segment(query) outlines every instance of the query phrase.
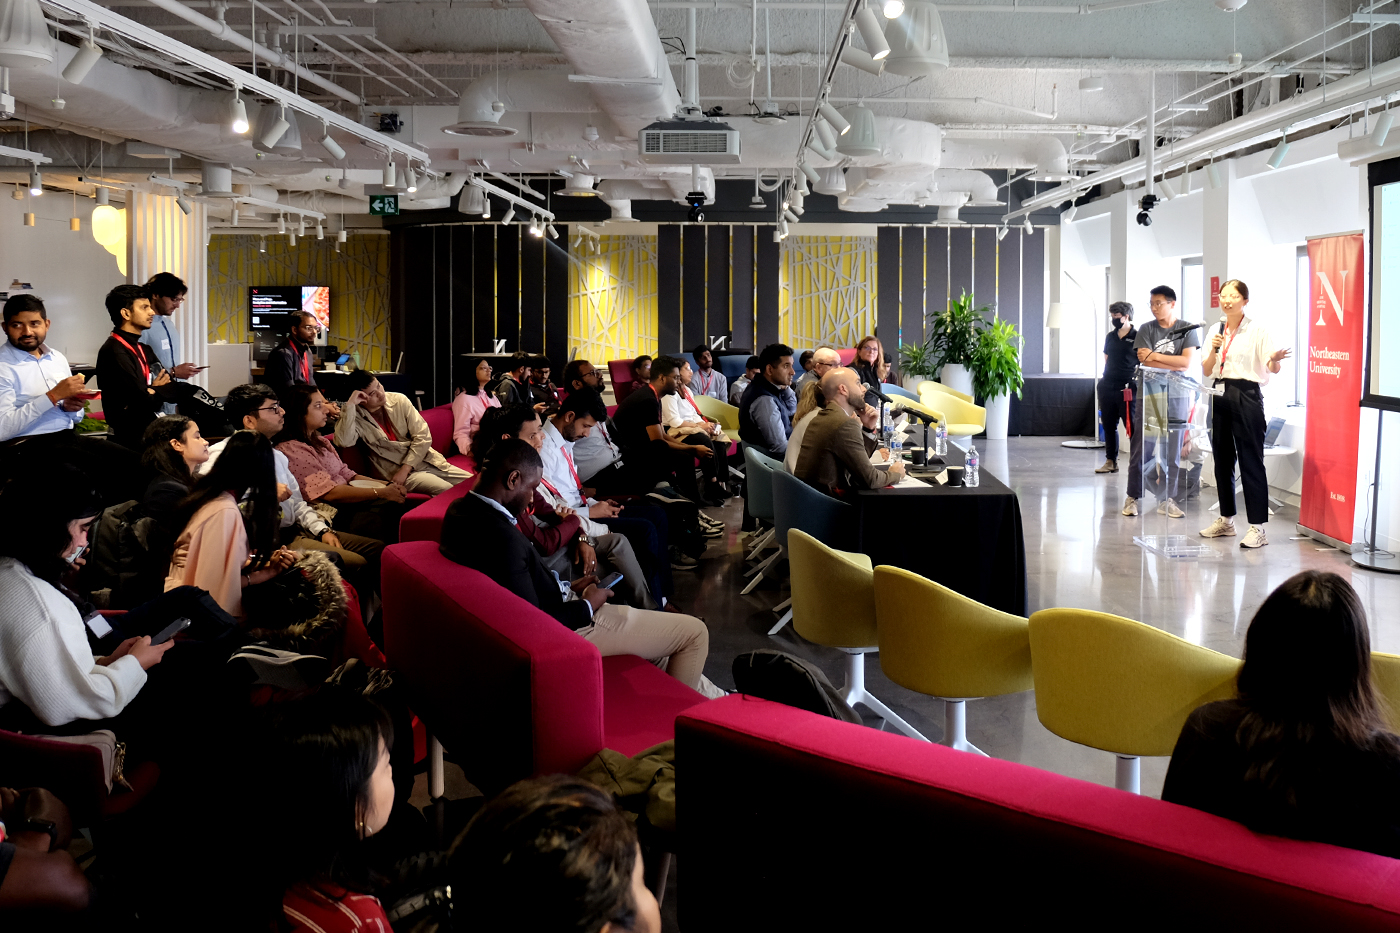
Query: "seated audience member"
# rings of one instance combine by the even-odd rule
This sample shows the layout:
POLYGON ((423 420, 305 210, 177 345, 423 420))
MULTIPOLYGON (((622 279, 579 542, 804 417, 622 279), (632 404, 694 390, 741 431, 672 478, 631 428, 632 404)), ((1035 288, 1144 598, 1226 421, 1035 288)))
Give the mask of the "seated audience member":
POLYGON ((490 361, 482 357, 472 369, 473 385, 461 390, 454 399, 451 406, 453 418, 453 439, 459 453, 465 454, 470 451, 473 437, 487 408, 500 408, 500 400, 486 389, 492 378, 493 371, 490 361))
POLYGON ((798 357, 794 384, 799 381, 804 376, 811 372, 815 355, 814 350, 804 350, 798 357))
POLYGON ((728 402, 728 384, 727 377, 715 367, 715 360, 713 352, 703 344, 696 347, 692 352, 696 365, 694 373, 688 378, 687 383, 693 394, 710 397, 722 402, 728 402))
POLYGON ((727 472, 727 453, 730 441, 721 439, 723 430, 718 423, 704 416, 696 403, 690 387, 693 380, 690 361, 680 360, 676 392, 662 397, 662 414, 663 424, 668 434, 694 446, 711 446, 714 455, 701 459, 700 465, 708 480, 704 494, 708 499, 723 501, 729 495, 724 483, 727 472))
POLYGON ((821 389, 820 381, 816 379, 805 382, 798 391, 798 402, 793 417, 793 429, 783 461, 785 469, 796 476, 796 466, 807 428, 826 404, 821 389))
MULTIPOLYGON (((647 577, 628 538, 591 517, 592 511, 610 519, 621 510, 615 503, 582 503, 578 509, 568 504, 559 486, 551 482, 549 465, 529 507, 517 526, 536 548, 547 568, 569 579, 591 574, 602 580, 615 571, 623 573, 624 579, 616 590, 627 604, 646 609, 659 608, 647 584, 647 577)), ((549 457, 549 448, 558 443, 563 448, 558 430, 542 421, 538 413, 526 406, 511 406, 487 426, 498 440, 516 438, 530 443, 547 463, 563 458, 557 450, 549 457)), ((572 397, 577 407, 581 396, 576 392, 572 397)), ((571 430, 572 423, 565 422, 565 432, 571 430)), ((574 501, 580 501, 574 485, 574 501)))
MULTIPOLYGON (((278 543, 296 551, 321 550, 336 553, 353 582, 365 581, 366 573, 383 549, 383 540, 334 532, 329 522, 307 502, 299 481, 284 451, 274 449, 273 456, 280 503, 279 508, 278 543)), ((257 432, 275 444, 286 426, 286 410, 269 386, 258 384, 235 386, 225 398, 224 410, 231 423, 240 428, 257 432)), ((214 466, 228 442, 227 438, 210 447, 208 461, 199 468, 199 474, 207 473, 214 466)), ((290 397, 292 389, 284 389, 290 397)))
POLYGON ((67 807, 51 793, 39 788, 16 789, 0 787, 0 823, 4 828, 0 849, 0 918, 20 911, 25 919, 44 927, 44 918, 54 914, 69 914, 85 910, 91 900, 91 885, 73 858, 66 850, 72 839, 73 827, 67 807))
POLYGON ((284 457, 295 482, 309 501, 330 504, 336 511, 332 521, 335 528, 325 537, 333 537, 337 545, 361 555, 369 563, 369 579, 377 581, 377 563, 384 544, 397 543, 399 521, 409 507, 404 486, 356 474, 341 458, 334 444, 321 433, 328 419, 327 404, 319 389, 311 386, 296 386, 288 391, 284 417, 285 425, 275 439, 278 455, 284 457), (357 482, 372 485, 350 485, 357 482))
POLYGON ((744 392, 750 383, 761 371, 759 357, 755 355, 749 357, 746 362, 744 375, 738 377, 730 387, 728 401, 732 405, 738 407, 744 392))
POLYGON ((219 457, 195 484, 180 511, 182 530, 177 537, 164 587, 166 591, 188 584, 206 590, 223 610, 236 618, 243 618, 242 596, 244 588, 270 581, 295 562, 294 552, 278 546, 279 508, 273 449, 265 435, 245 428, 228 438, 219 457))
POLYGON ((864 402, 864 389, 854 370, 839 367, 830 371, 822 378, 820 386, 826 405, 807 426, 793 474, 826 494, 837 495, 851 490, 877 488, 896 483, 905 475, 902 461, 893 462, 885 472, 872 465, 870 458, 878 446, 872 432, 878 421, 879 412, 864 402))
POLYGON ((5 476, 39 475, 55 458, 66 459, 87 470, 109 504, 139 495, 135 457, 129 449, 102 438, 77 436, 73 429, 84 416, 85 400, 79 396, 87 391, 83 375, 73 374, 65 355, 45 343, 51 326, 43 301, 33 294, 21 293, 6 299, 2 312, 7 343, 0 347, 0 442, 6 445, 0 464, 5 476))
POLYGON ((106 720, 121 713, 147 682, 147 671, 161 660, 171 643, 152 647, 150 637, 129 638, 106 658, 93 655, 78 597, 62 583, 88 542, 88 530, 101 509, 101 502, 80 470, 62 464, 51 466, 43 481, 52 495, 42 495, 32 488, 11 484, 0 496, 0 728, 35 732, 17 725, 33 718, 46 726, 59 727, 77 720, 106 720))
POLYGON ((651 381, 651 369, 653 358, 645 353, 636 357, 631 365, 632 380, 630 386, 633 391, 644 389, 651 381))
POLYGON ((163 563, 181 529, 178 523, 181 502, 189 495, 199 469, 209 458, 210 444, 202 436, 197 422, 183 415, 168 415, 151 423, 146 430, 142 463, 150 478, 141 501, 141 512, 155 521, 155 527, 148 542, 150 557, 159 564, 151 569, 150 580, 138 583, 139 591, 129 598, 124 596, 115 605, 129 605, 160 595, 167 566, 163 563))
POLYGON ((660 933, 661 923, 658 902, 644 883, 643 860, 635 829, 608 793, 581 779, 558 775, 526 779, 508 788, 481 809, 453 845, 448 856, 454 920, 460 919, 464 929, 660 933))
POLYGON ((473 491, 451 504, 442 525, 441 552, 452 561, 472 567, 592 642, 603 656, 631 654, 652 660, 681 682, 711 697, 723 694, 702 675, 708 649, 708 632, 703 621, 691 616, 637 609, 608 603, 613 591, 599 588, 591 574, 567 584, 545 566, 536 551, 514 526, 530 503, 544 471, 538 452, 524 440, 506 439, 491 448, 473 491))
POLYGON ((150 347, 139 342, 141 335, 151 327, 155 314, 150 301, 150 294, 142 285, 121 285, 111 290, 104 301, 115 329, 99 350, 96 365, 96 376, 102 392, 102 407, 105 419, 115 441, 131 449, 139 451, 146 426, 156 418, 166 399, 157 391, 171 382, 170 374, 159 362, 150 347))
POLYGON ((1191 713, 1174 748, 1161 799, 1203 810, 1243 823, 1258 832, 1322 842, 1400 858, 1400 740, 1388 727, 1371 678, 1371 651, 1366 614, 1355 591, 1340 575, 1307 570, 1288 579, 1267 598, 1250 623, 1237 682, 1238 698, 1205 704, 1191 713))
POLYGON ((810 382, 817 382, 830 370, 841 365, 840 354, 833 348, 824 345, 811 352, 810 365, 793 383, 793 390, 800 394, 804 386, 810 382))
POLYGON ((408 492, 436 495, 469 478, 467 472, 453 465, 432 447, 432 436, 427 424, 408 397, 400 393, 386 392, 372 373, 362 370, 352 372, 346 384, 351 393, 335 431, 335 442, 342 447, 351 447, 363 442, 370 463, 382 479, 403 487, 408 492))
POLYGON ((315 694, 280 704, 271 711, 271 735, 263 739, 270 747, 259 757, 262 773, 255 792, 260 816, 278 825, 277 844, 261 851, 265 870, 256 874, 265 887, 255 899, 265 916, 263 929, 279 929, 302 933, 349 933, 355 931, 390 933, 389 919, 373 892, 378 884, 364 842, 387 827, 396 801, 390 753, 394 732, 390 718, 376 703, 347 689, 323 688, 315 694))
POLYGON ((566 364, 563 372, 562 391, 566 394, 584 387, 588 387, 601 394, 605 387, 603 371, 595 367, 588 360, 580 359, 575 359, 566 364))
POLYGON ((508 369, 496 387, 495 393, 502 406, 521 404, 534 405, 536 403, 529 385, 530 381, 532 357, 524 351, 516 351, 507 362, 508 369))
POLYGON ((879 398, 873 394, 889 377, 890 367, 885 357, 881 341, 874 335, 863 337, 857 345, 857 355, 851 366, 863 384, 869 387, 866 397, 867 403, 873 406, 879 406, 880 402, 879 398))
POLYGON ((782 344, 773 344, 764 348, 759 358, 761 371, 748 385, 739 404, 740 439, 775 460, 782 460, 787 448, 792 428, 792 416, 796 408, 796 396, 790 386, 793 373, 792 348, 782 344))
POLYGON ((543 356, 531 358, 531 370, 528 384, 533 405, 544 416, 550 415, 559 408, 559 390, 550 379, 552 368, 549 359, 543 356))
POLYGON ((633 392, 617 408, 613 416, 615 435, 626 459, 631 488, 647 493, 659 482, 674 474, 676 486, 688 499, 702 505, 717 505, 721 503, 703 498, 695 478, 695 458, 712 458, 715 452, 707 442, 696 446, 666 433, 662 420, 662 398, 676 393, 679 381, 680 361, 663 355, 650 363, 651 383, 643 389, 633 392))

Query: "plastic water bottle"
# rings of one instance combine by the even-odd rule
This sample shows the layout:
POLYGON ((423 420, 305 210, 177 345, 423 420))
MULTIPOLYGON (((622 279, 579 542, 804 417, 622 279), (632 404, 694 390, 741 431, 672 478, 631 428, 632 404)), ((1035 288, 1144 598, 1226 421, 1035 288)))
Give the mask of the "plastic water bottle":
POLYGON ((890 464, 902 460, 903 448, 903 435, 902 431, 896 431, 891 435, 890 450, 890 464))
POLYGON ((977 487, 980 483, 980 460, 975 445, 970 444, 965 460, 965 473, 964 484, 969 487, 977 487))
POLYGON ((890 446, 893 433, 892 412, 888 403, 882 403, 883 419, 881 446, 888 447, 890 446))
POLYGON ((934 454, 937 456, 946 456, 947 452, 947 436, 946 425, 940 421, 935 428, 935 447, 934 454))

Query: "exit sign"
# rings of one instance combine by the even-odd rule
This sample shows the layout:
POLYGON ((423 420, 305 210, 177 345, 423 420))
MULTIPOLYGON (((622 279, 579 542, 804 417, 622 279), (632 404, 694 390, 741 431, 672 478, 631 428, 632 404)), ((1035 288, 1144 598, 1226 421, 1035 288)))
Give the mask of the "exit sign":
POLYGON ((398 195, 377 195, 370 198, 370 214, 374 216, 399 215, 398 195))

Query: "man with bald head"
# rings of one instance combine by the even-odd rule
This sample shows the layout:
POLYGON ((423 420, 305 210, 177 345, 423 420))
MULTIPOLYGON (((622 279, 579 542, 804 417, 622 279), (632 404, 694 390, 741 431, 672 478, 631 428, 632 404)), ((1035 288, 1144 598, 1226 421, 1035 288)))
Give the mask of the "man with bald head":
POLYGON ((815 351, 812 360, 812 368, 803 373, 795 382, 793 388, 800 395, 803 386, 810 381, 819 380, 832 370, 841 365, 840 354, 834 349, 827 346, 821 346, 815 351))
POLYGON ((897 483, 905 475, 902 461, 893 462, 887 471, 878 470, 869 460, 877 445, 873 432, 879 417, 878 410, 864 402, 865 391, 858 375, 851 369, 837 366, 829 369, 821 379, 820 386, 827 403, 807 428, 797 461, 795 475, 824 493, 836 495, 853 490, 876 488, 897 483))

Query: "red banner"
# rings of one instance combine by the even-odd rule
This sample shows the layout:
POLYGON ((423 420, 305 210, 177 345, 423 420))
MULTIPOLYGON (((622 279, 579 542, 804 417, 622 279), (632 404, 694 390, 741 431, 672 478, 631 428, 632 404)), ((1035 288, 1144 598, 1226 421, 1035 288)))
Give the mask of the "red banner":
POLYGON ((1359 234, 1309 240, 1311 318, 1306 352, 1307 380, 1306 445, 1304 457, 1299 525, 1348 545, 1353 537, 1364 348, 1364 237, 1359 234))

